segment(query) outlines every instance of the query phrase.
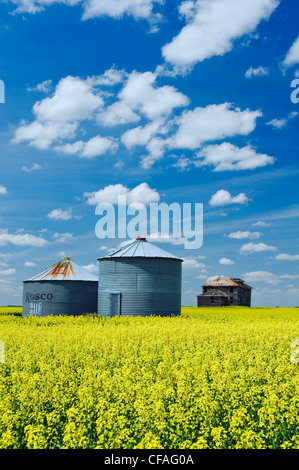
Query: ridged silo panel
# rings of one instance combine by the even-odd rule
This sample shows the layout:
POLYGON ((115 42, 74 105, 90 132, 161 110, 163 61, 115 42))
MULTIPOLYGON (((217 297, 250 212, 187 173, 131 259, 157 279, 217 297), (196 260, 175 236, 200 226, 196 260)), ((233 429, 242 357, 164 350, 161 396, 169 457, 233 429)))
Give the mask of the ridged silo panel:
POLYGON ((99 279, 98 312, 101 316, 111 316, 111 294, 119 294, 121 297, 121 315, 179 315, 181 307, 181 260, 174 258, 165 258, 113 257, 99 259, 99 279))

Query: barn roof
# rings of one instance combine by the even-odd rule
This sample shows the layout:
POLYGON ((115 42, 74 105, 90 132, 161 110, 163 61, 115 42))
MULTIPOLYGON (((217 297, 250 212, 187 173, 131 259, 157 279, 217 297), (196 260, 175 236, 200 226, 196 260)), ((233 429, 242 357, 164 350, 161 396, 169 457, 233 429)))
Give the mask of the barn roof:
POLYGON ((203 293, 198 295, 197 297, 208 296, 213 296, 228 297, 225 293, 216 289, 209 289, 209 291, 203 293))
POLYGON ((204 286, 237 286, 239 285, 230 278, 223 277, 219 277, 204 284, 202 285, 204 286))
POLYGON ((135 240, 116 250, 98 259, 112 258, 127 257, 158 258, 166 258, 179 259, 179 258, 149 242, 144 238, 136 238, 135 240))
POLYGON ((59 281, 98 281, 98 277, 72 261, 68 258, 63 258, 62 260, 54 264, 45 270, 33 277, 24 281, 47 281, 45 280, 54 281, 52 280, 59 281))
POLYGON ((202 285, 206 287, 229 286, 240 286, 248 289, 252 289, 252 287, 246 284, 243 279, 239 278, 238 278, 237 278, 217 277, 217 278, 206 283, 202 285))

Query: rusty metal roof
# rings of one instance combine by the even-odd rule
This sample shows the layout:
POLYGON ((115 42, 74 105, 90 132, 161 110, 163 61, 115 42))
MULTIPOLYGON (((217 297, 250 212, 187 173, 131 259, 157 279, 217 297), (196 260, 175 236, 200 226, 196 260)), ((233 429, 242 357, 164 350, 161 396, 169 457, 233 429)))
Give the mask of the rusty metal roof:
POLYGON ((215 279, 204 284, 202 285, 205 286, 209 287, 226 286, 235 286, 243 287, 248 289, 252 289, 252 287, 246 284, 243 279, 239 278, 238 278, 219 277, 215 279))
POLYGON ((56 280, 59 281, 98 281, 98 277, 72 261, 68 258, 63 258, 62 260, 56 263, 37 275, 27 280, 28 281, 45 281, 47 280, 52 281, 56 280))
POLYGON ((239 285, 230 278, 223 277, 219 277, 215 279, 204 284, 202 285, 205 286, 237 286, 239 285))

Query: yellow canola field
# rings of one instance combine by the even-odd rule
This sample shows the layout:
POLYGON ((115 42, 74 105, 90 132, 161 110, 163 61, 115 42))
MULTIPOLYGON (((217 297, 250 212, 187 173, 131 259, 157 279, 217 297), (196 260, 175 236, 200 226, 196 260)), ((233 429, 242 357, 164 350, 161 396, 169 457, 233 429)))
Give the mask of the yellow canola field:
POLYGON ((291 342, 299 337, 299 309, 230 307, 226 308, 205 308, 183 307, 181 317, 162 318, 158 317, 126 317, 105 319, 93 316, 69 317, 23 318, 10 315, 0 315, 0 338, 5 349, 5 360, 0 366, 0 448, 83 448, 127 449, 144 448, 152 449, 235 448, 299 448, 299 364, 291 361, 291 342))
POLYGON ((16 315, 20 316, 22 312, 22 307, 17 307, 10 306, 6 307, 0 307, 0 315, 16 315))

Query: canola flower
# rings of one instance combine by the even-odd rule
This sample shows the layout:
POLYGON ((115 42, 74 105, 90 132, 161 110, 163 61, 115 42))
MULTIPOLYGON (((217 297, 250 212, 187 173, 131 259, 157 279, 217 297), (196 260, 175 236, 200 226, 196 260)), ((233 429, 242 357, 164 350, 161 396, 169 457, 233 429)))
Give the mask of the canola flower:
POLYGON ((299 404, 299 365, 291 361, 291 342, 299 336, 299 309, 264 309, 239 307, 219 308, 183 307, 181 317, 117 317, 106 319, 96 316, 51 316, 43 318, 32 317, 22 318, 14 315, 0 314, 0 338, 5 346, 5 362, 0 365, 0 448, 53 449, 57 448, 82 449, 187 449, 206 448, 213 449, 298 448, 299 440, 298 424, 299 404))

